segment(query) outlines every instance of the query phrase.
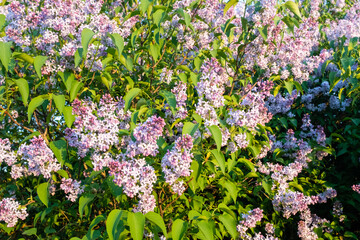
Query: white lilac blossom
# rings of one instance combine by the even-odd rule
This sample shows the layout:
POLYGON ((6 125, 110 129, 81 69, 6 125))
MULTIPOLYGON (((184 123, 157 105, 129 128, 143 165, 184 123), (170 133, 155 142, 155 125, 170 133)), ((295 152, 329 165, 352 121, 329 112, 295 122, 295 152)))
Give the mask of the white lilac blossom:
POLYGON ((0 221, 5 221, 3 222, 7 223, 7 227, 13 227, 17 224, 18 220, 18 219, 25 220, 28 215, 26 208, 21 206, 15 199, 11 198, 5 198, 0 201, 0 221))
POLYGON ((60 188, 67 194, 66 198, 72 202, 75 202, 78 197, 84 192, 84 186, 81 186, 81 182, 74 179, 68 178, 69 179, 62 178, 60 188))
POLYGON ((20 177, 22 174, 27 175, 31 175, 38 176, 42 175, 46 178, 51 178, 51 173, 60 170, 61 166, 55 157, 52 151, 46 144, 42 137, 35 137, 30 140, 30 144, 28 145, 25 144, 21 145, 17 153, 21 158, 23 165, 17 168, 13 166, 12 168, 12 176, 20 177), (21 171, 21 173, 15 174, 13 171, 21 171), (27 168, 23 167, 27 165, 27 168))
POLYGON ((190 135, 186 134, 178 138, 175 142, 174 147, 165 154, 161 161, 162 171, 165 175, 165 179, 168 184, 172 187, 173 191, 180 195, 185 191, 185 185, 183 181, 178 178, 190 176, 191 172, 190 167, 192 160, 193 155, 190 152, 193 146, 193 140, 190 135))

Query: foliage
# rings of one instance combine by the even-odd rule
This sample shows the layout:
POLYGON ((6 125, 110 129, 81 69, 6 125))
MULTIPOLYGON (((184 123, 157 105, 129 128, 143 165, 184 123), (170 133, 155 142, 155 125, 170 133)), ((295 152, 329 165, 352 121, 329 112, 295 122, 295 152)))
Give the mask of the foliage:
POLYGON ((192 239, 358 239, 360 232, 359 212, 360 195, 359 162, 360 156, 359 65, 360 1, 281 1, 269 0, 255 1, 151 0, 133 1, 53 0, 25 1, 2 1, 0 8, 0 237, 12 239, 192 239))

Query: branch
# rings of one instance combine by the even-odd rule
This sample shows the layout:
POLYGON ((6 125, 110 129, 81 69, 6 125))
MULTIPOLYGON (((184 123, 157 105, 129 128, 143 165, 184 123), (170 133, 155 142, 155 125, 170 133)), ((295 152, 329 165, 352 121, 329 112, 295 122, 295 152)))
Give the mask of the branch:
POLYGON ((26 130, 32 133, 35 131, 33 130, 28 128, 22 125, 13 118, 9 112, 0 105, 0 107, 4 112, 4 114, 8 115, 13 122, 17 125, 26 130))

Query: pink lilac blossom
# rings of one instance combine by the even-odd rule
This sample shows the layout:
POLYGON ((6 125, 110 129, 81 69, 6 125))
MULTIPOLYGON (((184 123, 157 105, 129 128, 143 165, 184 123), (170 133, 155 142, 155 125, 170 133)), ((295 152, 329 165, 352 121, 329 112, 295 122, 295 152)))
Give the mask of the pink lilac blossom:
POLYGON ((61 189, 67 194, 66 198, 72 202, 75 202, 79 196, 80 195, 84 192, 84 186, 81 186, 81 182, 74 179, 68 178, 69 179, 62 178, 60 188, 61 189))
POLYGON ((25 220, 28 215, 28 214, 25 207, 21 207, 21 205, 15 199, 11 198, 5 198, 0 201, 0 221, 3 221, 7 223, 7 227, 13 227, 17 224, 18 220, 18 219, 25 220))
POLYGON ((173 89, 170 91, 175 95, 176 101, 176 107, 177 109, 176 114, 174 117, 174 119, 184 119, 186 118, 188 113, 186 108, 187 92, 186 94, 187 87, 185 83, 181 82, 177 82, 173 89))
MULTIPOLYGON (((125 38, 131 34, 131 29, 139 19, 135 16, 128 19, 121 15, 113 16, 115 5, 110 4, 106 1, 83 0, 74 0, 64 1, 60 0, 28 1, 21 0, 9 2, 9 5, 0 6, 0 12, 6 13, 6 19, 8 23, 5 29, 6 36, 0 39, 6 42, 13 42, 18 46, 22 47, 25 52, 34 51, 40 51, 49 58, 42 70, 42 74, 50 74, 67 69, 74 69, 74 64, 69 64, 69 62, 73 62, 75 50, 81 46, 81 33, 84 28, 88 28, 95 32, 94 38, 99 38, 100 44, 105 48, 100 47, 99 51, 94 48, 95 44, 90 44, 87 59, 94 59, 95 53, 103 54, 107 47, 115 47, 107 34, 117 33, 125 38), (108 10, 106 14, 99 12, 103 7, 108 10), (50 67, 51 63, 56 66, 50 67), (35 41, 37 44, 30 44, 35 41)), ((96 62, 90 70, 92 71, 102 69, 101 63, 96 62)), ((89 69, 92 64, 85 64, 89 69)))
POLYGON ((0 139, 0 166, 2 162, 4 162, 8 165, 11 166, 17 161, 15 152, 11 150, 11 145, 9 139, 0 139))
POLYGON ((164 125, 165 127, 165 122, 163 118, 154 115, 149 118, 143 123, 139 125, 134 129, 133 134, 135 141, 130 141, 127 147, 127 151, 126 153, 129 158, 135 157, 137 155, 141 154, 144 156, 157 156, 158 150, 157 139, 162 136, 164 125))
POLYGON ((200 71, 201 73, 200 81, 198 83, 196 87, 199 97, 204 97, 212 105, 216 108, 220 107, 224 105, 224 100, 223 95, 225 91, 225 84, 228 84, 229 78, 224 68, 221 67, 221 66, 215 58, 213 58, 209 61, 205 61, 201 67, 200 71))
POLYGON ((238 147, 242 149, 246 148, 249 144, 249 140, 248 142, 246 133, 241 133, 243 134, 237 134, 234 138, 235 142, 236 142, 238 147))
POLYGON ((98 155, 101 153, 108 151, 111 146, 116 146, 120 144, 118 133, 121 129, 130 130, 130 121, 131 111, 124 111, 124 101, 121 97, 118 101, 114 101, 110 95, 106 94, 100 99, 100 103, 98 105, 88 99, 83 101, 75 99, 72 105, 73 109, 73 114, 76 115, 74 123, 75 128, 71 129, 69 128, 65 130, 65 137, 68 141, 71 147, 76 147, 80 157, 85 157, 92 148, 95 151, 92 156, 93 164, 98 170, 101 167, 106 167, 107 165, 99 162, 97 158, 105 158, 98 155))
MULTIPOLYGON (((51 172, 59 171, 61 167, 54 155, 52 151, 46 144, 42 137, 35 137, 30 140, 30 144, 28 145, 25 144, 21 145, 17 153, 21 158, 23 162, 28 168, 17 168, 12 167, 12 173, 15 169, 20 171, 20 170, 24 171, 23 174, 31 175, 37 176, 42 175, 46 178, 51 178, 51 172)), ((14 172, 14 176, 16 175, 14 172)))
POLYGON ((256 128, 258 124, 263 125, 269 122, 272 118, 272 114, 268 112, 268 110, 265 105, 265 101, 268 96, 270 96, 270 91, 273 86, 273 82, 267 81, 265 82, 258 82, 254 88, 250 84, 244 89, 245 95, 244 100, 240 103, 243 109, 237 110, 230 109, 228 118, 226 120, 227 123, 232 126, 237 126, 241 127, 245 126, 252 130, 256 128))
POLYGON ((154 168, 150 166, 146 163, 145 159, 141 158, 142 159, 119 160, 115 160, 109 163, 109 167, 110 169, 109 174, 114 177, 114 183, 123 188, 125 194, 130 198, 139 197, 140 199, 138 206, 133 210, 145 213, 151 211, 153 211, 156 206, 156 201, 152 194, 153 186, 156 183, 157 179, 154 168))
POLYGON ((186 134, 178 138, 175 142, 175 144, 171 151, 168 151, 164 156, 161 161, 162 172, 165 174, 165 179, 168 184, 172 187, 173 191, 180 195, 185 191, 185 186, 183 181, 178 179, 182 177, 186 177, 190 176, 191 172, 190 167, 192 160, 193 155, 190 152, 193 146, 193 139, 190 135, 186 134))
POLYGON ((354 191, 360 194, 360 184, 354 184, 356 185, 352 185, 352 187, 351 187, 353 191, 354 191))
POLYGON ((248 211, 248 213, 244 214, 241 215, 242 220, 239 223, 239 225, 237 225, 237 229, 240 234, 240 237, 243 238, 246 236, 246 231, 250 228, 251 228, 255 227, 257 222, 261 221, 261 220, 263 217, 263 210, 259 208, 255 208, 255 209, 248 211))

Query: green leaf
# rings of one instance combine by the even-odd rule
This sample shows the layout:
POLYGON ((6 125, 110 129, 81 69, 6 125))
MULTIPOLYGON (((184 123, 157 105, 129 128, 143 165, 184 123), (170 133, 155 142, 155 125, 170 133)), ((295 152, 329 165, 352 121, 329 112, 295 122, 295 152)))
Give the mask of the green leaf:
POLYGON ((29 86, 27 80, 23 79, 17 79, 19 80, 14 80, 14 81, 17 85, 19 89, 19 91, 22 97, 22 100, 25 106, 29 105, 28 104, 27 101, 28 101, 29 93, 29 86))
POLYGON ((55 103, 56 107, 59 111, 60 113, 64 113, 63 112, 65 105, 65 96, 63 95, 53 95, 53 99, 55 103))
POLYGON ((108 216, 106 222, 106 230, 110 240, 118 240, 121 233, 124 229, 124 222, 122 221, 126 220, 127 214, 128 213, 121 210, 115 209, 116 210, 112 210, 108 216))
POLYGON ((294 87, 293 81, 285 81, 284 84, 285 82, 285 87, 290 95, 291 95, 292 91, 293 91, 293 87, 294 87))
POLYGON ((94 199, 95 195, 91 194, 88 194, 81 196, 79 200, 79 210, 80 218, 82 219, 84 208, 94 199))
POLYGON ((51 142, 50 143, 49 145, 51 149, 54 153, 55 156, 62 166, 64 165, 65 160, 67 156, 67 145, 66 141, 61 139, 62 140, 59 140, 51 142))
POLYGON ((110 34, 110 36, 113 42, 117 49, 118 53, 118 54, 119 59, 122 54, 124 47, 124 40, 122 36, 119 35, 121 34, 115 33, 114 34, 110 34))
POLYGON ((181 240, 184 236, 186 232, 187 228, 187 222, 184 221, 180 219, 177 219, 173 222, 172 227, 172 239, 175 240, 181 240))
POLYGON ((25 53, 21 53, 15 52, 12 54, 13 58, 20 59, 23 61, 25 61, 31 64, 34 64, 34 58, 25 53))
POLYGON ((11 50, 12 43, 10 42, 0 42, 0 59, 3 66, 5 67, 6 71, 8 71, 8 68, 10 61, 12 53, 11 50))
POLYGON ((211 152, 215 158, 219 165, 221 170, 223 173, 224 175, 225 173, 225 158, 223 154, 223 153, 216 149, 213 149, 211 152))
POLYGON ((37 189, 37 193, 39 197, 39 198, 43 204, 47 207, 48 207, 49 201, 49 192, 48 190, 49 184, 50 183, 47 182, 43 183, 39 185, 38 185, 37 189))
POLYGON ((37 74, 40 79, 42 74, 41 72, 41 69, 42 67, 45 63, 48 57, 44 56, 36 56, 34 60, 34 67, 37 74))
POLYGON ((84 48, 78 48, 75 53, 74 55, 74 59, 75 67, 78 67, 79 66, 81 62, 84 57, 85 53, 83 49, 84 48))
POLYGON ((71 128, 72 125, 75 120, 75 116, 72 113, 72 107, 68 106, 67 105, 64 109, 63 113, 66 124, 68 128, 71 128))
POLYGON ((141 89, 137 88, 133 88, 125 95, 124 99, 125 103, 125 106, 124 111, 126 112, 130 107, 132 101, 141 91, 141 89))
POLYGON ((6 16, 2 14, 0 14, 0 31, 2 29, 6 22, 6 16))
POLYGON ((61 169, 56 172, 57 173, 62 177, 66 179, 70 178, 69 177, 68 174, 65 170, 61 169))
POLYGON ((170 107, 171 110, 174 115, 176 114, 176 99, 174 94, 170 92, 165 90, 161 90, 159 93, 159 95, 163 96, 170 107))
POLYGON ((150 53, 156 63, 157 59, 158 60, 160 54, 160 50, 158 45, 156 45, 150 44, 150 53))
POLYGON ((82 83, 78 81, 74 81, 72 84, 70 92, 70 102, 71 102, 76 98, 79 91, 83 86, 83 83, 82 83))
POLYGON ((214 239, 214 235, 215 229, 214 224, 210 223, 212 222, 205 221, 201 221, 198 223, 199 229, 203 235, 204 235, 207 240, 212 240, 214 239))
POLYGON ((28 122, 29 124, 33 113, 37 107, 43 104, 44 102, 48 97, 47 95, 41 95, 36 97, 31 100, 28 108, 28 122))
POLYGON ((227 230, 234 239, 237 239, 239 234, 238 235, 237 228, 237 223, 234 218, 230 215, 226 213, 223 213, 225 214, 219 216, 220 221, 221 221, 227 230))
POLYGON ((227 181, 224 182, 224 187, 227 189, 230 194, 230 195, 235 203, 236 203, 236 202, 238 191, 236 186, 233 182, 227 181))
POLYGON ((268 26, 270 25, 267 25, 262 28, 258 28, 259 32, 266 42, 268 35, 268 26))
POLYGON ((199 123, 195 124, 191 122, 185 122, 183 126, 182 133, 182 135, 188 134, 192 136, 194 135, 197 130, 199 126, 199 123))
POLYGON ((143 235, 145 223, 145 217, 141 212, 137 212, 133 213, 131 211, 128 216, 128 220, 127 222, 130 228, 130 232, 133 239, 136 240, 141 240, 143 239, 143 235))
POLYGON ((81 43, 85 54, 84 55, 85 57, 88 49, 88 46, 91 40, 95 34, 93 31, 87 28, 83 29, 83 30, 81 34, 81 43))
POLYGON ((224 8, 223 13, 224 11, 223 16, 227 15, 226 14, 226 13, 232 6, 237 4, 238 2, 238 0, 231 0, 229 1, 228 1, 224 8))
POLYGON ((145 13, 150 5, 152 1, 146 0, 142 0, 144 1, 140 1, 140 9, 142 13, 145 13))
POLYGON ((287 8, 298 17, 301 18, 301 14, 299 10, 298 6, 295 2, 291 1, 289 1, 287 2, 283 5, 287 8))
POLYGON ((149 221, 156 225, 161 229, 164 234, 165 237, 167 237, 167 233, 165 224, 162 217, 157 213, 153 212, 148 212, 147 214, 146 212, 145 218, 149 221))
POLYGON ((208 127, 217 146, 217 149, 220 151, 222 143, 222 135, 221 131, 218 126, 214 125, 213 125, 209 127, 208 127))
POLYGON ((270 182, 268 182, 264 180, 262 182, 262 186, 267 194, 270 195, 271 195, 271 193, 272 183, 270 182))
POLYGON ((21 233, 24 235, 29 235, 27 236, 36 235, 37 231, 37 228, 31 228, 21 233))
POLYGON ((161 23, 165 16, 165 11, 161 9, 158 9, 153 15, 153 20, 156 26, 157 25, 159 27, 160 27, 160 23, 161 23))

